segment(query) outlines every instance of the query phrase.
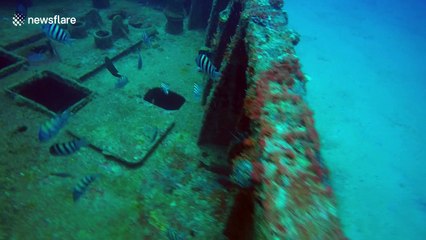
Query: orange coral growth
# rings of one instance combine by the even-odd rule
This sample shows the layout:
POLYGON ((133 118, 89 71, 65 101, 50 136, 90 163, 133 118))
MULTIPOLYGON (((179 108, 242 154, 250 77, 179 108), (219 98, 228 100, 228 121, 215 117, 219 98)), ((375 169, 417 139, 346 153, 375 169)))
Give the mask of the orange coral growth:
POLYGON ((300 96, 296 95, 291 95, 291 99, 292 103, 296 105, 297 104, 301 102, 301 100, 300 96))
POLYGON ((250 77, 254 76, 255 72, 253 67, 252 66, 248 66, 246 71, 249 76, 250 77))
POLYGON ((316 175, 312 178, 315 182, 320 183, 323 177, 323 173, 321 168, 320 165, 314 164, 313 163, 310 167, 312 172, 316 173, 314 174, 316 175))
POLYGON ((307 135, 306 132, 302 131, 294 131, 292 132, 288 132, 290 133, 283 134, 283 139, 288 143, 292 145, 296 142, 294 141, 298 139, 302 140, 306 140, 307 135))
POLYGON ((275 225, 276 229, 282 233, 286 233, 287 231, 283 224, 279 223, 278 223, 275 225))
POLYGON ((276 104, 283 99, 282 95, 275 94, 270 97, 272 97, 272 101, 275 105, 276 104))
MULTIPOLYGON (((244 101, 244 107, 249 118, 253 120, 259 120, 261 113, 265 114, 262 109, 266 100, 270 100, 274 103, 278 103, 281 99, 285 101, 290 99, 293 104, 297 104, 301 102, 300 96, 294 95, 294 96, 287 93, 287 89, 293 87, 295 83, 295 80, 292 76, 293 73, 300 68, 299 63, 297 59, 291 59, 283 62, 274 63, 270 69, 262 73, 261 77, 257 80, 255 88, 249 91, 248 95, 244 101), (281 95, 271 95, 270 90, 269 83, 271 81, 279 83, 282 87, 283 90, 281 95)), ((250 69, 251 72, 254 69, 250 69)))
POLYGON ((288 193, 291 197, 293 201, 293 202, 299 209, 304 210, 308 209, 314 202, 314 200, 312 199, 314 191, 312 185, 311 187, 308 183, 310 176, 306 176, 306 177, 300 179, 298 178, 293 178, 290 185, 288 187, 288 193))
POLYGON ((252 147, 250 148, 245 148, 243 152, 241 152, 239 157, 237 157, 237 158, 253 160, 259 159, 259 156, 261 153, 258 148, 252 147))
POLYGON ((263 77, 257 81, 256 85, 254 89, 250 89, 244 101, 244 108, 249 118, 253 120, 258 120, 263 112, 264 115, 266 113, 262 111, 263 105, 264 107, 265 100, 270 99, 272 98, 269 89, 269 80, 267 77, 263 77))
POLYGON ((274 163, 277 164, 279 164, 280 163, 281 155, 279 152, 273 152, 269 154, 269 160, 274 163))
POLYGON ((287 133, 283 135, 283 139, 288 143, 292 145, 294 144, 295 140, 294 135, 293 137, 293 133, 289 132, 291 133, 287 133))
POLYGON ((271 137, 275 131, 275 130, 266 120, 262 120, 261 122, 261 126, 260 135, 261 137, 265 136, 267 137, 271 137))
POLYGON ((327 197, 331 197, 333 195, 333 191, 331 187, 332 186, 327 186, 324 191, 324 193, 327 197))
POLYGON ((258 162, 254 162, 252 163, 253 167, 253 170, 251 176, 254 181, 259 183, 260 182, 261 182, 263 177, 264 171, 264 167, 262 163, 258 162))
POLYGON ((262 205, 265 211, 263 211, 267 214, 271 212, 272 206, 271 204, 272 200, 270 195, 268 194, 267 194, 265 199, 262 201, 262 205))
POLYGON ((304 75, 300 69, 299 69, 295 71, 295 75, 297 78, 298 79, 302 82, 305 82, 306 80, 305 76, 304 75))
POLYGON ((295 80, 293 78, 289 78, 286 82, 286 84, 288 87, 288 88, 292 89, 295 83, 295 80))
POLYGON ((311 164, 312 163, 317 161, 311 148, 307 147, 305 149, 305 155, 308 160, 310 160, 311 164))
POLYGON ((264 149, 266 145, 265 139, 263 138, 259 140, 259 147, 262 149, 264 149))
POLYGON ((302 110, 301 115, 300 113, 301 125, 302 125, 308 128, 309 127, 313 127, 314 125, 313 112, 311 110, 307 109, 308 110, 302 110))
POLYGON ((279 176, 289 176, 289 172, 287 168, 281 164, 279 164, 281 163, 277 164, 277 168, 278 168, 277 172, 279 176))
POLYGON ((285 94, 288 93, 288 87, 285 85, 281 85, 282 94, 283 93, 285 94))
POLYGON ((246 97, 244 101, 244 108, 248 117, 253 120, 257 120, 260 118, 262 110, 263 102, 253 97, 246 97))
POLYGON ((320 182, 322 179, 324 174, 321 167, 319 162, 318 161, 311 148, 307 147, 305 149, 305 155, 311 163, 310 167, 311 171, 317 176, 313 179, 317 182, 320 182))
POLYGON ((299 235, 300 236, 298 236, 300 240, 307 240, 311 239, 310 235, 305 226, 300 224, 297 224, 296 227, 297 231, 299 235))
POLYGON ((263 178, 263 183, 267 185, 270 185, 271 183, 271 181, 270 180, 265 178, 264 180, 263 178))
POLYGON ((314 149, 317 150, 319 150, 320 146, 320 143, 319 136, 315 128, 311 127, 310 127, 308 128, 307 129, 307 133, 310 140, 314 145, 314 149))
POLYGON ((310 140, 314 145, 314 149, 319 150, 320 146, 320 142, 318 134, 314 126, 314 122, 313 113, 310 109, 308 109, 306 105, 303 105, 299 116, 300 116, 300 124, 306 127, 306 133, 305 135, 309 141, 310 140))
POLYGON ((255 146, 255 142, 254 142, 253 138, 250 137, 243 140, 243 145, 246 147, 251 147, 255 146))
POLYGON ((299 111, 301 116, 306 116, 304 115, 313 116, 313 111, 310 109, 306 103, 302 104, 304 105, 301 105, 299 111))
POLYGON ((286 157, 288 157, 290 159, 295 159, 296 157, 295 153, 291 150, 290 149, 286 149, 285 152, 286 157))

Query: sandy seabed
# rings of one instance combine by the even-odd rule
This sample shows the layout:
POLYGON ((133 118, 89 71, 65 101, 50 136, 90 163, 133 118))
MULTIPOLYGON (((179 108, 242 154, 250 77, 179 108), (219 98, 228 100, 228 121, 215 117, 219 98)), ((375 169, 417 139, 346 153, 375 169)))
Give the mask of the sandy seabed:
POLYGON ((401 6, 395 1, 378 2, 374 1, 304 1, 286 1, 286 9, 289 13, 290 25, 302 35, 302 40, 297 48, 297 52, 302 61, 305 73, 312 77, 308 87, 308 102, 315 112, 316 123, 322 139, 322 153, 332 173, 332 183, 338 198, 340 215, 347 235, 350 239, 367 239, 371 240, 392 239, 425 239, 426 230, 423 226, 426 221, 426 152, 424 146, 426 142, 426 100, 426 69, 422 60, 426 54, 426 35, 425 26, 426 18, 420 13, 425 11, 426 5, 421 2, 410 1, 401 6))

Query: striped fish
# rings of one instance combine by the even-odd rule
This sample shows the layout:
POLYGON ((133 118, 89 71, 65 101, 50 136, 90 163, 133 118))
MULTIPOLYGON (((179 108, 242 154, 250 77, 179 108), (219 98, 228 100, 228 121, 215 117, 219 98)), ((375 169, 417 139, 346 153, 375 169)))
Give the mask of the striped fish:
POLYGON ((86 191, 88 187, 92 182, 96 180, 97 176, 95 175, 88 175, 86 176, 80 180, 74 188, 73 191, 73 198, 74 202, 75 202, 81 198, 81 197, 86 191))
POLYGON ((147 48, 151 48, 152 46, 152 37, 147 34, 146 32, 142 32, 142 45, 146 46, 147 48))
POLYGON ((115 88, 122 88, 127 85, 128 81, 129 82, 127 77, 123 75, 120 76, 122 77, 117 78, 117 80, 115 84, 115 88))
POLYGON ((52 155, 57 156, 63 156, 70 155, 74 153, 80 149, 82 147, 87 145, 85 140, 79 139, 75 139, 73 140, 68 142, 62 143, 58 143, 51 146, 49 150, 52 155))
POLYGON ((52 118, 40 126, 38 136, 40 142, 45 142, 55 136, 66 123, 68 119, 70 114, 68 111, 64 111, 62 114, 56 116, 56 117, 52 118))
POLYGON ((196 83, 195 82, 193 86, 193 90, 194 98, 197 100, 199 100, 201 95, 202 95, 203 89, 201 86, 196 83))
POLYGON ((195 60, 198 67, 201 71, 207 74, 208 74, 209 77, 214 80, 218 80, 221 76, 221 73, 217 71, 216 67, 212 64, 208 57, 204 54, 200 53, 195 60))
POLYGON ((42 28, 43 32, 51 39, 55 40, 62 43, 70 43, 71 39, 71 38, 68 32, 62 29, 59 25, 55 24, 45 24, 47 25, 43 25, 42 28))
POLYGON ((160 87, 164 94, 168 95, 169 94, 169 90, 170 88, 169 84, 162 82, 160 86, 160 87))

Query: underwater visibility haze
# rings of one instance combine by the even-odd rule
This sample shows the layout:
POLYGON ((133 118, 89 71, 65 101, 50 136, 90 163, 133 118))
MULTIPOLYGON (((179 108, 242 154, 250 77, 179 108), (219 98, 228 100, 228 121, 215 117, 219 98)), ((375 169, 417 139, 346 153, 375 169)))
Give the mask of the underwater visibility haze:
POLYGON ((426 54, 426 4, 419 0, 400 1, 276 0, 16 0, 0 2, 0 239, 140 239, 265 240, 288 239, 425 240, 426 204, 426 152, 423 147, 426 142, 426 72, 423 59, 426 54))

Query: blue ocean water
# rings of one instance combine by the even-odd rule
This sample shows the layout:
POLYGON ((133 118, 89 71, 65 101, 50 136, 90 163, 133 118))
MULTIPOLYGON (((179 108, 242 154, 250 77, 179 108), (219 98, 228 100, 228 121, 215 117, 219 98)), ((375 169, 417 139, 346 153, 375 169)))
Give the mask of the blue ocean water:
POLYGON ((304 64, 304 71, 313 78, 308 85, 308 102, 314 110, 318 128, 323 142, 323 154, 332 173, 332 181, 337 193, 340 213, 346 234, 351 239, 425 239, 426 231, 423 226, 426 221, 425 201, 426 197, 426 152, 424 146, 426 142, 426 109, 424 105, 426 101, 426 70, 424 61, 426 53, 426 3, 422 1, 287 1, 286 6, 289 14, 290 26, 302 35, 297 51, 304 64))

